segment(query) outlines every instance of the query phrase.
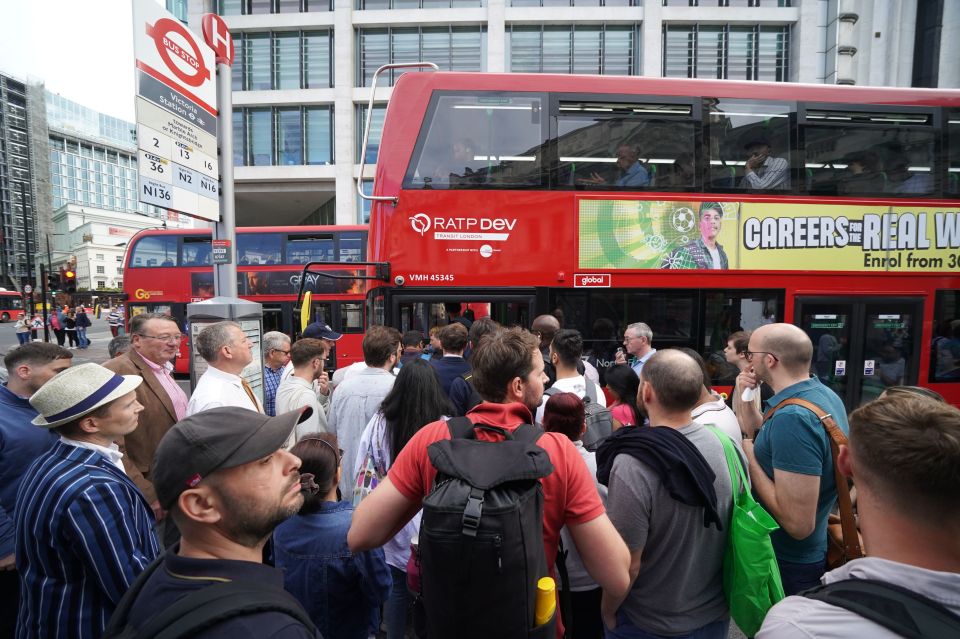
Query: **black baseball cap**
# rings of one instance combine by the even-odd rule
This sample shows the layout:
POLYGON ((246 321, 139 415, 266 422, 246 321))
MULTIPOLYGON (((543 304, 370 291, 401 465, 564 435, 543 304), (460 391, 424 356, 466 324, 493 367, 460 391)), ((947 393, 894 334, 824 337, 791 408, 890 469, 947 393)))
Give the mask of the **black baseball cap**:
POLYGON ((307 326, 299 337, 306 338, 312 338, 325 339, 333 341, 339 340, 342 336, 342 334, 335 331, 328 325, 318 322, 314 322, 307 326))
POLYGON ((168 510, 184 490, 194 487, 204 478, 217 470, 235 467, 258 460, 280 449, 296 425, 310 417, 313 408, 307 407, 272 417, 240 407, 220 407, 198 413, 179 421, 163 437, 155 454, 152 480, 162 509, 168 510))

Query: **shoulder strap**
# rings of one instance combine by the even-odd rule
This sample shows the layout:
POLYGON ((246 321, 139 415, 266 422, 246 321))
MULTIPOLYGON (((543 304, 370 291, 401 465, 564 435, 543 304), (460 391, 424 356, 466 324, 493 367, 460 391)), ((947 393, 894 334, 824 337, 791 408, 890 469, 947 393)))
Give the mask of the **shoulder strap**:
POLYGON ((564 630, 563 639, 570 639, 573 624, 572 601, 570 586, 566 562, 568 551, 565 549, 562 537, 560 537, 558 545, 558 550, 555 561, 556 570, 561 584, 558 589, 559 593, 561 618, 564 622, 564 630))
POLYGON ((741 460, 735 449, 734 441, 716 426, 710 425, 708 427, 721 442, 724 452, 734 495, 734 504, 737 500, 737 496, 748 490, 748 485, 745 471, 741 460), (734 485, 739 480, 739 491, 734 485))
POLYGON ((595 383, 590 379, 584 376, 585 381, 586 393, 590 400, 594 402, 598 402, 598 397, 599 389, 595 383))
POLYGON ((859 579, 848 579, 804 591, 803 596, 846 609, 909 639, 945 639, 960 636, 960 617, 941 604, 922 595, 896 585, 875 580, 859 579))
POLYGON ((551 396, 561 392, 560 390, 555 388, 556 387, 551 386, 550 388, 544 390, 544 395, 551 396))
POLYGON ((770 419, 780 408, 789 405, 796 405, 807 409, 815 414, 827 432, 830 442, 842 532, 844 551, 844 557, 846 561, 865 556, 860 543, 852 508, 852 503, 847 480, 840 471, 837 462, 840 445, 845 445, 849 442, 846 436, 836 423, 833 417, 815 404, 807 400, 794 397, 782 401, 767 411, 763 419, 764 423, 770 419))
POLYGON ((470 419, 464 416, 459 416, 447 420, 447 425, 452 439, 473 438, 473 434, 474 424, 470 419))
POLYGON ((286 591, 256 583, 240 581, 232 581, 207 587, 183 597, 157 615, 137 632, 137 639, 179 639, 197 636, 199 632, 231 618, 264 612, 281 612, 304 624, 311 634, 316 634, 316 628, 299 603, 286 591))

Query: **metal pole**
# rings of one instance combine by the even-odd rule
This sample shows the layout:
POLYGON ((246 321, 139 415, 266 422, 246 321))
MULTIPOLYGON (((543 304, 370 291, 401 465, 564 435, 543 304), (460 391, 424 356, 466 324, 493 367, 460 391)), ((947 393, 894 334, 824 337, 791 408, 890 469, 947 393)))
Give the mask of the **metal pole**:
POLYGON ((220 184, 220 205, 221 221, 214 226, 214 238, 228 241, 232 258, 229 264, 214 264, 215 295, 236 298, 238 293, 236 254, 236 234, 232 127, 232 68, 229 64, 217 63, 218 129, 220 184))
POLYGON ((44 342, 49 342, 49 333, 47 305, 47 272, 43 263, 41 261, 40 268, 42 303, 42 313, 44 328, 44 342))
POLYGON ((23 219, 25 242, 25 248, 27 272, 27 284, 30 286, 31 290, 28 296, 29 301, 28 306, 31 318, 34 311, 33 296, 32 259, 30 244, 29 222, 28 220, 26 202, 25 196, 24 183, 19 181, 21 200, 21 207, 23 219))
MULTIPOLYGON (((43 286, 44 286, 43 301, 44 336, 44 341, 49 342, 48 312, 47 307, 50 302, 47 296, 46 283, 46 279, 44 279, 43 286)), ((44 237, 46 241, 47 263, 47 273, 53 274, 52 266, 52 262, 49 238, 49 234, 44 237)), ((50 292, 51 298, 53 293, 51 290, 50 292)))

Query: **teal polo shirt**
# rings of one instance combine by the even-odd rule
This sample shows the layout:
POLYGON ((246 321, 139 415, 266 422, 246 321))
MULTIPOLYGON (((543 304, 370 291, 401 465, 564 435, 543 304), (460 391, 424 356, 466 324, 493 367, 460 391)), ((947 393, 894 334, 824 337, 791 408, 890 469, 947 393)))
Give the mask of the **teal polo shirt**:
MULTIPOLYGON (((770 535, 778 559, 801 564, 819 563, 824 561, 827 547, 827 518, 836 501, 837 495, 834 468, 828 434, 816 415, 806 408, 791 405, 782 408, 770 419, 766 421, 755 439, 755 456, 764 473, 773 480, 774 469, 799 474, 820 476, 820 483, 814 531, 807 538, 796 540, 780 528, 770 535)), ((786 399, 797 397, 811 402, 832 415, 838 425, 845 434, 849 433, 846 409, 841 399, 814 376, 784 389, 769 399, 766 404, 767 409, 786 399)))

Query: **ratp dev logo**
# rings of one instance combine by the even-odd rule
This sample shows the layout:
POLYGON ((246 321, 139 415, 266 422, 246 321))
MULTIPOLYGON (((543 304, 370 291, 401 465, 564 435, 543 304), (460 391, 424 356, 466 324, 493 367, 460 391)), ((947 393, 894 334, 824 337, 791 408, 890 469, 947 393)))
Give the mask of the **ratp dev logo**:
POLYGON ((431 229, 431 220, 429 216, 424 213, 419 213, 409 218, 411 226, 413 230, 423 236, 431 229))

